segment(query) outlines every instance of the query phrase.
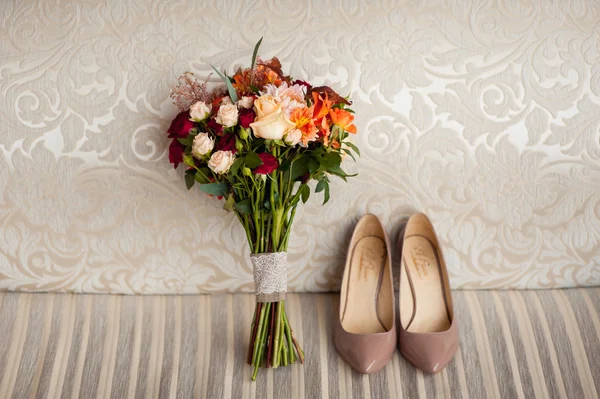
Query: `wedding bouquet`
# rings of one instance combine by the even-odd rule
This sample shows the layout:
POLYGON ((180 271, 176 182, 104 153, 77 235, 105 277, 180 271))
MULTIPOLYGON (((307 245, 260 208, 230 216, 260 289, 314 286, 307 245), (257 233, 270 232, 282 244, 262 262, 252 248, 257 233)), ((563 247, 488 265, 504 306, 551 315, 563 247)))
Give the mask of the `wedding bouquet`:
POLYGON ((169 148, 169 159, 176 169, 180 163, 186 164, 185 181, 188 190, 196 184, 205 193, 225 200, 224 208, 236 216, 245 230, 251 253, 257 303, 254 312, 247 362, 254 367, 252 379, 256 378, 258 367, 276 367, 304 361, 304 354, 295 337, 285 310, 284 297, 287 287, 287 250, 292 225, 299 201, 306 202, 311 193, 310 182, 316 180, 315 192, 324 192, 324 204, 330 199, 329 176, 349 177, 340 166, 345 155, 359 155, 359 149, 348 140, 349 133, 356 133, 350 102, 326 86, 314 87, 307 82, 293 79, 283 73, 280 62, 276 57, 265 61, 256 57, 262 38, 255 47, 251 67, 241 68, 231 77, 212 67, 225 84, 213 90, 207 88, 208 77, 204 82, 198 82, 190 72, 185 73, 170 94, 180 111, 171 124, 168 134, 172 141, 169 148))

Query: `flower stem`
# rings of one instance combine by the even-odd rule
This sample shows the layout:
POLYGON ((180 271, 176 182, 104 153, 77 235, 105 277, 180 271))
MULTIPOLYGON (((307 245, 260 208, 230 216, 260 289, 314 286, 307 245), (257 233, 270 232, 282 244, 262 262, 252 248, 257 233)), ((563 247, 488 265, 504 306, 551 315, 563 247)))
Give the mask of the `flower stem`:
POLYGON ((254 349, 256 354, 253 359, 254 370, 252 380, 255 380, 257 375, 258 369, 261 365, 262 355, 264 351, 264 344, 266 340, 267 332, 268 328, 265 328, 264 321, 269 319, 264 315, 269 313, 271 305, 271 303, 267 303, 266 306, 261 309, 261 317, 259 323, 261 324, 259 328, 259 338, 255 341, 254 345, 254 349), (266 312, 262 312, 263 309, 266 312))
POLYGON ((293 334, 285 309, 284 301, 279 302, 265 303, 257 303, 251 331, 251 341, 249 349, 249 357, 248 361, 253 367, 252 381, 256 379, 259 367, 273 367, 284 366, 295 363, 297 359, 304 361, 304 355, 296 339, 293 334))
POLYGON ((255 308, 251 330, 250 340, 248 353, 247 358, 247 363, 252 366, 253 350, 252 352, 253 347, 253 343, 255 339, 258 327, 258 320, 260 313, 261 306, 262 304, 258 302, 255 308))

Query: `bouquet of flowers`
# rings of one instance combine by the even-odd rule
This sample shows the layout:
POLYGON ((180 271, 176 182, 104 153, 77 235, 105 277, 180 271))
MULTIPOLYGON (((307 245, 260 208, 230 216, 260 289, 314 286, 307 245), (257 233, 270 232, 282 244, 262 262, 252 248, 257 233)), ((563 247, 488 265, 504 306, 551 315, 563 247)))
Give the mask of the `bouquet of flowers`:
POLYGON ((259 367, 276 367, 304 361, 304 354, 295 337, 285 310, 284 297, 287 287, 287 248, 296 209, 301 200, 305 204, 311 193, 311 181, 316 180, 315 192, 324 192, 324 204, 330 199, 329 176, 349 177, 340 166, 345 154, 353 157, 360 152, 348 139, 350 133, 356 133, 350 102, 328 86, 314 87, 305 81, 292 79, 284 74, 279 59, 262 60, 256 56, 262 39, 255 46, 251 67, 241 68, 231 77, 213 68, 225 84, 214 90, 207 90, 207 80, 199 83, 189 71, 181 77, 171 96, 179 110, 168 131, 170 139, 169 159, 176 169, 180 163, 186 164, 185 182, 188 189, 195 185, 205 193, 225 200, 224 208, 236 216, 245 230, 251 253, 257 301, 254 314, 247 360, 254 368, 252 379, 256 378, 259 367))

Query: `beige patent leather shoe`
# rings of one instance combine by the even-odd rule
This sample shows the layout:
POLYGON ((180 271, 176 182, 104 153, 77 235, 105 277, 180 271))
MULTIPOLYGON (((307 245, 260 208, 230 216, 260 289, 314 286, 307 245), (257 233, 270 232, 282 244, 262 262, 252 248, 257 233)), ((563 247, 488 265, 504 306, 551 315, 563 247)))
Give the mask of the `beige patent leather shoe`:
POLYGON ((401 263, 399 297, 400 326, 399 331, 399 348, 402 354, 416 367, 428 373, 438 373, 450 362, 457 350, 459 342, 458 327, 454 319, 452 300, 449 281, 445 263, 434 228, 426 215, 421 213, 412 216, 405 227, 400 242, 401 263))
POLYGON ((391 264, 390 245, 382 225, 376 216, 367 213, 356 225, 349 248, 342 282, 339 313, 334 323, 333 339, 339 354, 356 371, 365 374, 376 372, 387 364, 395 351, 397 340, 395 324, 395 301, 394 297, 391 264))

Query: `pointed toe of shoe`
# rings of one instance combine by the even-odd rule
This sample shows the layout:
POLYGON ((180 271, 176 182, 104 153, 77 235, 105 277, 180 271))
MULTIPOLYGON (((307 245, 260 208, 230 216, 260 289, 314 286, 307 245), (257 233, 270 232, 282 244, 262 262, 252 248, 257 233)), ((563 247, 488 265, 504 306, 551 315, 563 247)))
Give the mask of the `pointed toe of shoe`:
POLYGON ((435 374, 443 370, 452 359, 457 351, 459 344, 458 333, 456 323, 454 323, 449 330, 441 333, 421 334, 415 334, 406 332, 401 330, 399 340, 400 351, 407 360, 416 367, 427 373, 435 374))
POLYGON ((364 374, 370 374, 378 371, 386 365, 388 361, 383 361, 377 357, 369 356, 369 354, 362 353, 358 353, 355 351, 348 351, 350 352, 339 353, 342 357, 350 367, 359 373, 364 374))
POLYGON ((409 357, 405 355, 408 361, 416 367, 426 373, 433 374, 438 373, 443 370, 450 361, 452 357, 445 357, 436 355, 432 356, 409 357))
POLYGON ((341 357, 356 371, 363 374, 370 374, 378 371, 384 367, 390 360, 396 348, 397 341, 395 328, 392 330, 384 333, 370 334, 353 334, 347 332, 339 325, 334 332, 334 343, 337 350, 341 357))

